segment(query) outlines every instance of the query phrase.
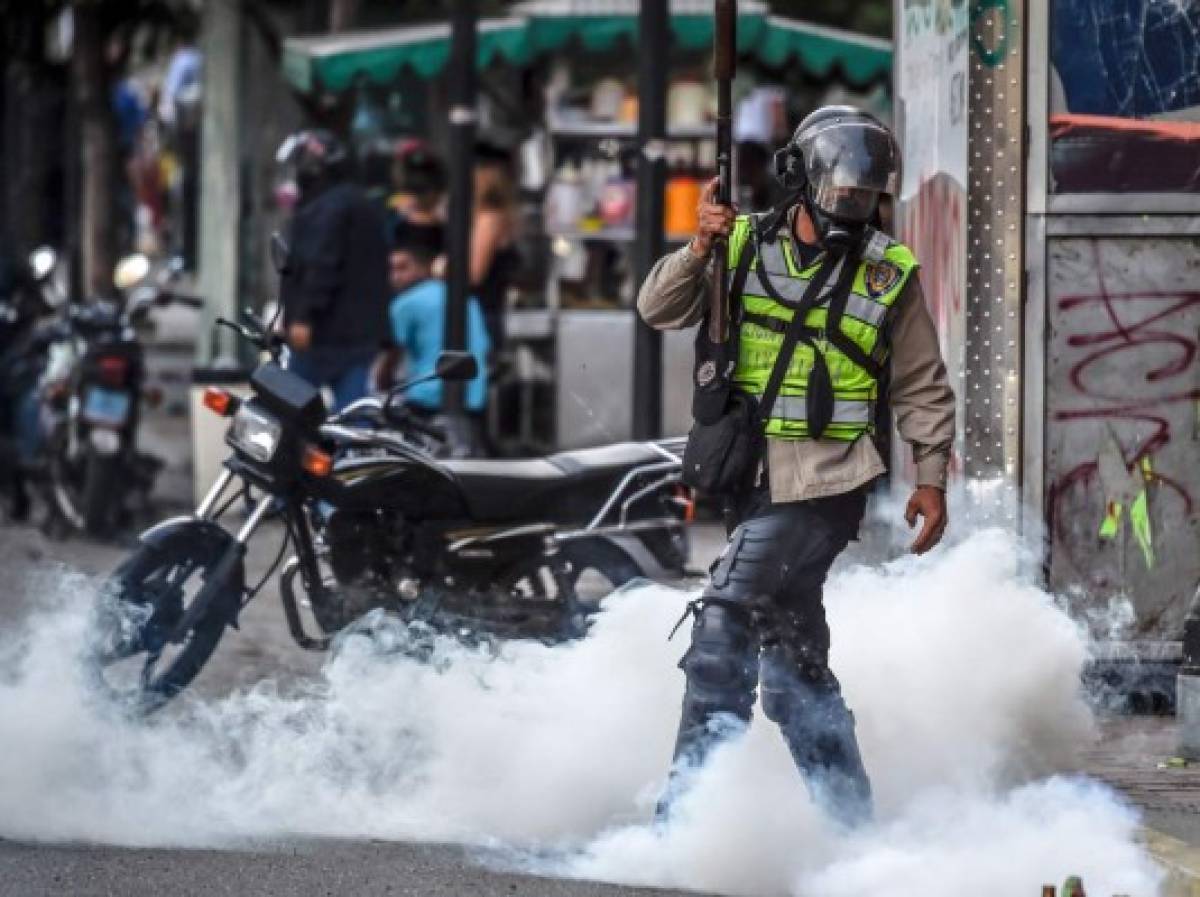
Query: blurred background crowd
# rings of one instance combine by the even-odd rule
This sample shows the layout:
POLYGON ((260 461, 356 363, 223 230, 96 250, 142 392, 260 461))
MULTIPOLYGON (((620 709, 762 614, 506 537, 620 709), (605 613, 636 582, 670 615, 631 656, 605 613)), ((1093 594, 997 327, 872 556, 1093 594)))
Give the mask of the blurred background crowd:
MULTIPOLYGON (((4 137, 0 150, 0 279, 10 277, 36 245, 54 246, 76 294, 105 292, 117 258, 135 251, 154 259, 178 257, 210 307, 195 335, 199 367, 245 364, 234 342, 209 335, 211 318, 225 310, 269 308, 278 288, 265 251, 271 231, 288 232, 303 200, 293 169, 277 157, 289 134, 328 134, 337 144, 336 174, 377 206, 387 223, 390 295, 445 274, 450 127, 445 112, 454 89, 446 4, 373 0, 207 0, 5 2, 4 137)), ((638 3, 561 1, 529 3, 478 2, 478 95, 474 139, 469 279, 487 346, 486 387, 474 403, 483 447, 496 454, 523 454, 628 437, 637 266, 635 241, 638 93, 635 55, 638 3), (560 362, 606 345, 586 370, 560 362)), ((822 102, 853 102, 889 118, 890 45, 890 3, 808 3, 800 20, 790 3, 741 3, 746 58, 737 85, 738 202, 750 208, 770 201, 769 155, 803 114, 822 102)), ((673 11, 671 48, 657 56, 667 81, 663 227, 669 249, 692 234, 700 187, 715 166, 710 3, 673 11)), ((687 369, 688 346, 683 338, 665 346, 668 368, 687 369)), ((367 389, 397 376, 396 357, 372 366, 367 389)), ((683 418, 664 421, 665 430, 680 430, 683 418)))

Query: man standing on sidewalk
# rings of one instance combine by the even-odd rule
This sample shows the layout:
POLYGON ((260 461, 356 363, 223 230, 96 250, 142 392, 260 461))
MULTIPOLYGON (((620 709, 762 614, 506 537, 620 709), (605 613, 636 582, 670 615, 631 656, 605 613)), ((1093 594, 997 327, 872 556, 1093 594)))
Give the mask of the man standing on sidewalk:
POLYGON ((301 131, 285 139, 277 155, 277 162, 292 169, 301 197, 291 226, 290 253, 282 284, 282 299, 287 340, 291 350, 289 368, 316 386, 332 388, 338 410, 367 394, 370 367, 388 335, 388 248, 385 216, 346 175, 347 153, 341 142, 328 131, 301 131))
POLYGON ((701 199, 698 232, 687 246, 659 260, 642 287, 637 308, 647 323, 661 330, 689 327, 704 319, 714 274, 708 261, 715 239, 728 238, 729 274, 745 263, 731 290, 737 361, 732 385, 758 403, 758 423, 768 436, 741 489, 727 498, 735 529, 696 605, 691 646, 681 661, 686 684, 671 780, 659 812, 665 816, 688 768, 700 765, 721 734, 747 725, 761 680, 763 712, 779 726, 815 800, 844 825, 858 825, 872 816, 871 790, 855 737, 854 721, 828 663, 829 641, 821 588, 832 563, 857 533, 864 514, 867 486, 886 471, 874 433, 878 402, 888 401, 901 436, 912 446, 918 481, 906 510, 908 524, 924 523, 911 549, 920 554, 937 545, 947 523, 944 490, 954 427, 954 401, 910 251, 876 231, 880 198, 893 189, 899 160, 892 134, 874 118, 850 107, 826 107, 807 116, 776 160, 776 172, 791 198, 769 216, 743 215, 715 203, 716 179, 701 199), (804 315, 797 335, 789 332, 796 308, 804 315))

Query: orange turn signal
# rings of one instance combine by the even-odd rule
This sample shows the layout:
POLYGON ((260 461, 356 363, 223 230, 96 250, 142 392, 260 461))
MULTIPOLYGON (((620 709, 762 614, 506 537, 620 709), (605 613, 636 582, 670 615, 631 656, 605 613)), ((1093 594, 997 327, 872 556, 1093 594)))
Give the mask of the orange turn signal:
POLYGON ((690 524, 695 521, 696 504, 694 492, 690 488, 683 486, 678 486, 676 492, 676 500, 682 511, 682 516, 685 523, 690 524))
POLYGON ((215 387, 209 387, 204 390, 203 399, 204 405, 219 415, 228 417, 235 412, 237 403, 235 397, 228 391, 215 387))
POLYGON ((324 477, 329 475, 333 468, 333 457, 315 446, 307 445, 304 450, 301 463, 304 470, 317 477, 324 477))

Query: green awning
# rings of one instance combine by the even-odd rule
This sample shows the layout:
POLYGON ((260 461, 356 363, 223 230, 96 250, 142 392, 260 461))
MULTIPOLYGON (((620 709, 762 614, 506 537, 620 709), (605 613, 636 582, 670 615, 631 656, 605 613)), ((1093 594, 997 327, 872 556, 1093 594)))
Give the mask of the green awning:
MULTIPOLYGON (((449 24, 441 23, 396 29, 286 40, 283 61, 285 78, 304 94, 318 90, 343 91, 360 80, 382 85, 392 83, 405 71, 425 79, 437 75, 449 61, 449 24)), ((636 0, 533 0, 513 5, 514 16, 480 21, 476 51, 480 69, 501 62, 519 66, 573 43, 592 52, 611 50, 621 42, 636 43, 638 24, 636 0)), ((892 69, 892 44, 884 40, 768 14, 765 3, 744 0, 739 4, 738 45, 740 54, 770 67, 798 65, 809 75, 823 80, 839 77, 857 87, 888 78, 892 69)), ((711 46, 713 33, 712 3, 704 0, 675 0, 671 5, 671 27, 676 46, 697 51, 711 46)))

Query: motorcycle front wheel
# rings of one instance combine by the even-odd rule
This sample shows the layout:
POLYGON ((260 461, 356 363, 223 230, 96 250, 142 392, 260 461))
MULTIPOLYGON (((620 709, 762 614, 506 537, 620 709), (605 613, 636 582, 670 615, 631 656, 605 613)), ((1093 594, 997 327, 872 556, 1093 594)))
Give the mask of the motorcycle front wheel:
POLYGON ((142 712, 152 712, 168 702, 191 683, 214 653, 228 623, 225 613, 214 611, 206 614, 181 636, 175 636, 174 629, 221 557, 214 544, 187 538, 186 531, 156 545, 143 544, 118 567, 104 588, 98 610, 93 658, 103 689, 116 699, 142 712))

